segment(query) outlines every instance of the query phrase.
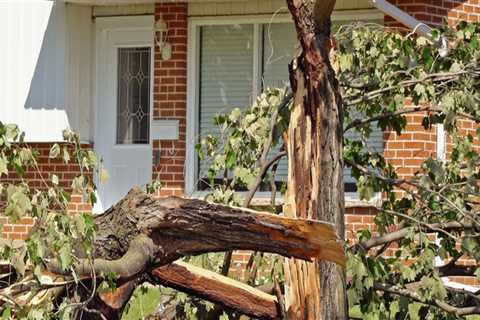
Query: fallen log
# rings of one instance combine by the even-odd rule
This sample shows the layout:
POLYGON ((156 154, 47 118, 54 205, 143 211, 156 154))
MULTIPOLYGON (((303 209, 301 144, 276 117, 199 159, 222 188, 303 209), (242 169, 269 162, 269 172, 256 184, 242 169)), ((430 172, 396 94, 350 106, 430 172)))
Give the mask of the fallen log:
POLYGON ((266 319, 278 319, 279 315, 277 307, 277 298, 260 290, 243 283, 221 275, 215 272, 203 269, 181 261, 178 261, 171 264, 154 269, 151 273, 153 279, 159 284, 177 289, 190 294, 221 305, 228 308, 252 317, 266 319))
MULTIPOLYGON (((123 200, 103 214, 96 217, 95 222, 98 228, 94 244, 95 252, 95 261, 81 260, 76 268, 77 276, 90 276, 93 268, 98 276, 108 272, 115 272, 118 278, 129 278, 148 269, 168 264, 182 257, 210 252, 216 252, 232 250, 251 250, 274 253, 289 257, 293 257, 309 261, 315 258, 334 262, 341 265, 346 265, 342 242, 336 236, 331 224, 316 221, 288 218, 263 212, 209 203, 201 200, 172 197, 156 199, 138 189, 133 189, 123 200)), ((58 273, 62 273, 59 263, 54 260, 49 266, 49 270, 58 273)))

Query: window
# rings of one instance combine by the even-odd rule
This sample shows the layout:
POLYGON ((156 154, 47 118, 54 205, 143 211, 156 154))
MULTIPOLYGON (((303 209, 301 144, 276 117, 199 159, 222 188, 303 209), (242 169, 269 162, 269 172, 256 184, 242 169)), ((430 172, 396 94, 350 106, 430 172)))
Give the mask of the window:
MULTIPOLYGON (((201 25, 195 26, 197 64, 194 84, 196 88, 197 95, 194 109, 198 120, 194 136, 198 138, 210 134, 219 134, 219 130, 214 124, 213 119, 215 115, 227 112, 236 107, 247 108, 263 89, 269 87, 282 87, 289 84, 288 65, 292 58, 297 41, 293 24, 289 22, 271 23, 267 21, 234 24, 226 20, 224 24, 201 25)), ((198 183, 205 177, 209 163, 195 159, 197 166, 191 172, 195 172, 193 185, 196 190, 205 190, 205 185, 198 183)), ((277 169, 276 179, 279 183, 287 181, 288 170, 287 160, 283 158, 277 169)), ((355 181, 347 169, 344 175, 346 192, 356 192, 355 181)), ((375 149, 381 150, 383 146, 382 132, 378 131, 373 134, 370 142, 375 149)))
POLYGON ((118 48, 117 97, 117 110, 116 141, 117 144, 149 144, 150 110, 150 47, 142 47, 140 48, 118 48))

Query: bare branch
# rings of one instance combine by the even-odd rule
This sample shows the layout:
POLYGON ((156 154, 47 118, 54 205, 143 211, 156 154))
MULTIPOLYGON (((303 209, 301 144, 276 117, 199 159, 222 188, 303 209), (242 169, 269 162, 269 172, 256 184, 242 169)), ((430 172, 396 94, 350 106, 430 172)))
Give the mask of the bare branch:
POLYGON ((394 242, 401 240, 407 236, 409 232, 411 232, 412 228, 419 228, 422 226, 426 228, 431 231, 437 232, 441 232, 447 230, 465 230, 474 228, 473 224, 455 222, 455 221, 444 223, 435 223, 431 224, 423 223, 419 226, 412 227, 408 227, 376 237, 370 239, 357 244, 353 246, 354 250, 360 248, 361 248, 367 251, 372 248, 383 245, 387 243, 394 242))
MULTIPOLYGON (((418 107, 406 108, 398 110, 394 112, 386 112, 376 116, 364 119, 356 119, 349 124, 344 130, 345 132, 355 127, 360 127, 366 124, 387 118, 401 115, 419 112, 428 112, 441 113, 446 111, 438 107, 428 106, 424 106, 422 107, 418 107)), ((460 111, 457 115, 463 118, 477 122, 480 122, 480 118, 474 116, 460 111)))
POLYGON ((431 301, 425 301, 415 292, 389 284, 383 283, 374 283, 374 289, 380 291, 387 292, 396 295, 402 296, 418 302, 426 304, 437 307, 449 313, 453 314, 457 316, 464 316, 469 315, 476 314, 480 313, 480 306, 464 307, 456 307, 446 303, 438 299, 435 299, 431 301))

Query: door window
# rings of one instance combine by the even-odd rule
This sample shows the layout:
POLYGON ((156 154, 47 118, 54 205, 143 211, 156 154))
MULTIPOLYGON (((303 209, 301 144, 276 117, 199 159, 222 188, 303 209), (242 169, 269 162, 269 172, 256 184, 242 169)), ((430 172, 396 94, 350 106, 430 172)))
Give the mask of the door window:
POLYGON ((117 112, 116 135, 116 143, 121 145, 130 144, 149 144, 150 136, 150 82, 151 76, 150 71, 151 51, 149 47, 139 47, 137 48, 118 48, 117 96, 117 112))

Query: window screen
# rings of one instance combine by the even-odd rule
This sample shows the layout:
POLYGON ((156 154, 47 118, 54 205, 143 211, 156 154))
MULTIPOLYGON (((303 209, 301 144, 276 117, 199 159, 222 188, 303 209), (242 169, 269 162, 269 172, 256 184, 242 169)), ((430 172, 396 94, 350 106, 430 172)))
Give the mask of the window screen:
MULTIPOLYGON (((213 120, 216 115, 227 112, 236 107, 243 108, 247 107, 252 101, 253 83, 253 25, 222 25, 220 26, 205 26, 200 28, 200 64, 199 87, 200 91, 199 104, 199 135, 203 137, 209 134, 219 135, 219 128, 214 124, 213 120)), ((206 161, 200 161, 199 174, 199 179, 204 178, 210 164, 206 161)))

